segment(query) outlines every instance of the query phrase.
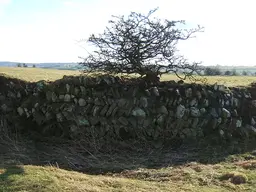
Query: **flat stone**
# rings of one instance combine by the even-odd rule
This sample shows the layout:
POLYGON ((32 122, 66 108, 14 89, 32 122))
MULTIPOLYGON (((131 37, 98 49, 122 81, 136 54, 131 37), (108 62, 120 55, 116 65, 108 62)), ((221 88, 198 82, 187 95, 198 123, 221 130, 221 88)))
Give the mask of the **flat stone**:
POLYGON ((177 108, 176 111, 176 116, 179 120, 180 119, 184 116, 185 112, 185 108, 186 110, 185 106, 180 104, 177 108))
POLYGON ((65 96, 63 95, 59 95, 59 100, 64 100, 65 96))
POLYGON ((114 102, 109 108, 106 114, 107 117, 109 117, 113 111, 115 109, 116 105, 114 102))
POLYGON ((51 98, 52 102, 56 102, 57 100, 57 96, 55 92, 52 92, 52 94, 51 98))
POLYGON ((126 106, 127 102, 127 100, 122 98, 123 99, 119 99, 118 102, 118 107, 120 107, 121 108, 126 106))
POLYGON ((25 113, 24 112, 23 108, 19 107, 17 109, 18 114, 21 116, 25 113))
POLYGON ((222 108, 222 118, 226 119, 231 117, 231 113, 227 110, 228 109, 222 108))
POLYGON ((105 116, 109 108, 109 105, 105 105, 102 109, 100 113, 101 116, 105 116))
POLYGON ((57 122, 63 122, 64 118, 63 120, 63 115, 61 113, 57 113, 56 116, 57 122))
POLYGON ((21 98, 21 93, 19 91, 17 94, 17 98, 21 98))
POLYGON ((70 85, 68 84, 66 84, 66 92, 69 93, 70 91, 70 85))
POLYGON ((74 89, 74 95, 77 96, 78 96, 78 95, 80 91, 80 89, 76 87, 74 89))
POLYGON ((67 94, 64 96, 64 101, 66 102, 70 102, 71 100, 71 95, 67 94))
POLYGON ((159 96, 160 95, 157 87, 152 87, 151 89, 151 93, 152 92, 154 96, 159 96))
POLYGON ((144 108, 148 107, 148 99, 145 97, 141 97, 139 101, 140 106, 144 108))
POLYGON ((44 115, 40 112, 39 111, 35 111, 33 114, 33 118, 38 125, 42 125, 45 121, 46 119, 44 115))
POLYGON ((194 117, 198 117, 202 114, 200 114, 200 110, 199 109, 195 107, 191 107, 190 110, 191 116, 194 117))
POLYGON ((145 111, 138 107, 137 107, 133 109, 132 112, 132 116, 139 117, 146 117, 146 115, 145 111))
POLYGON ((94 106, 93 111, 92 109, 92 113, 94 117, 99 115, 101 107, 99 106, 94 106))
POLYGON ((123 125, 126 126, 129 124, 128 120, 124 117, 119 117, 118 121, 123 125))
POLYGON ((52 92, 48 91, 46 93, 46 97, 47 101, 51 101, 52 97, 52 92))
POLYGON ((157 113, 160 114, 166 114, 167 116, 168 112, 168 111, 166 107, 162 105, 161 107, 157 109, 157 113))
POLYGON ((86 90, 84 86, 80 86, 80 88, 82 95, 86 95, 86 90))
POLYGON ((76 122, 77 120, 78 125, 81 126, 89 126, 90 124, 88 120, 88 119, 85 118, 81 116, 78 116, 76 122))
POLYGON ((1 110, 4 112, 7 112, 8 106, 6 104, 2 104, 1 106, 1 110))
POLYGON ((81 98, 79 98, 78 103, 80 107, 84 107, 86 104, 86 103, 85 99, 81 98))
POLYGON ((185 94, 187 98, 192 97, 192 90, 193 89, 189 88, 185 90, 185 94))

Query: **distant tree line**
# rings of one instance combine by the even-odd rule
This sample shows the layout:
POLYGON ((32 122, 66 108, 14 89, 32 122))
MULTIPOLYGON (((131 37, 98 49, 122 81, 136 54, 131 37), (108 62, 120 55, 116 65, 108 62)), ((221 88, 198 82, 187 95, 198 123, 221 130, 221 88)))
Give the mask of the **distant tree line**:
POLYGON ((226 70, 221 70, 219 66, 214 66, 216 67, 205 67, 203 71, 203 75, 206 76, 224 76, 222 75, 227 76, 237 76, 241 75, 245 76, 252 75, 256 75, 256 73, 250 73, 247 71, 245 71, 245 70, 240 73, 237 72, 236 69, 227 70, 225 71, 226 70))
MULTIPOLYGON (((25 63, 17 63, 17 67, 24 67, 25 68, 29 66, 25 63)), ((36 66, 37 65, 33 64, 32 67, 35 68, 36 66)))

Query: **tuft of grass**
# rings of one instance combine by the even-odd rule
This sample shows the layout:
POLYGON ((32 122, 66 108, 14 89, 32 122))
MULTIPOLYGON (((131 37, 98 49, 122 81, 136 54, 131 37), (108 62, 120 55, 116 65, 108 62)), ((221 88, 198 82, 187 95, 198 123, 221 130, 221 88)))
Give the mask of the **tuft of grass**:
POLYGON ((227 173, 221 176, 220 179, 223 180, 231 180, 229 181, 236 185, 243 184, 248 182, 248 179, 246 175, 242 173, 236 172, 230 172, 232 173, 227 173))

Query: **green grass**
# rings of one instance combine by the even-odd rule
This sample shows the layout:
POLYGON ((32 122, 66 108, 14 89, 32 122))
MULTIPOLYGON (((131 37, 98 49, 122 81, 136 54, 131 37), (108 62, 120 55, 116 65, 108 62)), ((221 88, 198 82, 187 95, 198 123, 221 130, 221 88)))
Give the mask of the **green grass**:
MULTIPOLYGON (((60 79, 65 75, 78 75, 82 74, 79 71, 65 70, 48 69, 32 68, 28 68, 8 67, 0 67, 0 73, 16 78, 32 82, 35 82, 41 80, 46 80, 53 81, 59 79, 60 79)), ((227 86, 247 86, 251 83, 255 81, 256 81, 256 77, 254 76, 211 76, 207 77, 202 78, 206 78, 208 84, 213 84, 217 82, 219 84, 223 84, 227 86)), ((177 80, 179 79, 174 75, 163 75, 161 79, 162 81, 177 80)), ((185 81, 188 82, 190 81, 185 81)))
POLYGON ((202 192, 227 191, 256 191, 256 167, 249 169, 235 163, 225 162, 219 164, 209 165, 205 165, 198 163, 189 163, 181 166, 173 167, 169 167, 158 169, 141 169, 124 171, 124 172, 116 174, 102 175, 92 175, 80 173, 73 171, 69 171, 54 167, 48 166, 33 166, 29 165, 23 166, 8 166, 10 167, 0 169, 0 191, 7 192, 29 191, 46 192, 51 191, 55 192, 64 191, 142 191, 198 191, 202 192), (223 179, 223 175, 234 172, 238 173, 246 176, 247 180, 245 184, 236 185, 229 179, 223 179))

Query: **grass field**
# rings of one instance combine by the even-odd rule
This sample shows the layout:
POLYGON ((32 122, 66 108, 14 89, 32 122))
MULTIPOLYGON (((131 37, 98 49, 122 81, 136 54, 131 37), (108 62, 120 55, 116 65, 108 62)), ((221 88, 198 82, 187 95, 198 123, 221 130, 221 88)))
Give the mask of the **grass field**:
MULTIPOLYGON (((63 70, 48 69, 32 68, 27 68, 7 67, 0 67, 0 73, 8 75, 12 77, 13 77, 33 82, 41 80, 46 80, 53 81, 61 78, 65 75, 78 75, 82 74, 79 71, 63 70)), ((247 86, 251 83, 255 81, 256 81, 256 76, 212 76, 210 77, 204 77, 202 78, 206 78, 208 84, 213 84, 217 82, 219 84, 223 84, 227 86, 247 86)), ((165 81, 174 80, 178 80, 178 78, 174 75, 163 75, 161 80, 165 81)))
MULTIPOLYGON (((52 152, 41 150, 34 148, 29 154, 21 153, 20 150, 27 151, 23 145, 16 141, 12 142, 6 142, 8 146, 12 146, 11 150, 5 151, 6 147, 2 143, 0 134, 0 192, 50 192, 62 192, 91 191, 89 192, 128 191, 138 192, 183 191, 215 192, 224 191, 245 191, 256 192, 256 148, 248 151, 241 154, 231 155, 219 158, 220 154, 213 149, 206 149, 205 145, 199 153, 192 153, 185 151, 181 151, 185 156, 180 164, 173 161, 180 158, 182 154, 173 152, 173 154, 170 149, 165 152, 161 151, 155 154, 153 152, 146 155, 140 153, 133 155, 130 153, 124 157, 115 155, 107 158, 91 154, 88 156, 79 156, 75 154, 69 154, 66 152, 62 155, 52 152), (52 165, 47 163, 43 166, 37 162, 40 160, 46 162, 36 156, 33 160, 31 157, 38 153, 46 159, 56 161, 58 158, 62 160, 71 157, 77 162, 79 158, 86 165, 92 166, 96 169, 101 170, 107 166, 110 171, 98 174, 87 171, 80 171, 68 170, 57 164, 52 165), (29 158, 28 164, 23 162, 18 158, 29 158), (161 164, 161 166, 148 166, 151 164, 161 164), (119 169, 122 168, 122 171, 114 171, 119 169)), ((48 80, 53 81, 61 78, 65 75, 79 75, 80 73, 75 71, 29 68, 14 68, 0 67, 0 73, 25 80, 30 81, 48 80)), ((256 81, 256 77, 223 77, 207 77, 208 83, 212 84, 216 82, 230 86, 248 86, 251 82, 256 81)), ((170 75, 165 75, 161 80, 177 80, 176 76, 170 75)), ((71 160, 68 160, 69 165, 76 166, 71 160)), ((63 151, 68 149, 64 146, 63 149, 57 149, 57 151, 63 151)), ((219 151, 224 152, 228 149, 226 147, 219 151)), ((28 145, 32 148, 32 144, 28 145)))

